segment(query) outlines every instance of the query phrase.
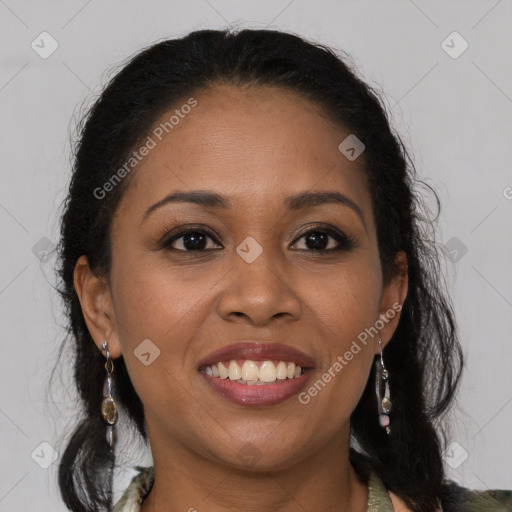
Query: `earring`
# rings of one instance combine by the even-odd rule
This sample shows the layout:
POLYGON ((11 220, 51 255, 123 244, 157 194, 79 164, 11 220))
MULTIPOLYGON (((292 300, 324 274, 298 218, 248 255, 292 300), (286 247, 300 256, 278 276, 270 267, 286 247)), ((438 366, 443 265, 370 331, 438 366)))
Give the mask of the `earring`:
POLYGON ((116 404, 112 396, 112 375, 114 368, 113 361, 108 350, 108 343, 106 339, 102 346, 102 350, 106 353, 106 360, 105 364, 106 374, 103 391, 103 400, 101 406, 101 413, 104 420, 107 424, 106 440, 111 450, 114 443, 114 434, 113 429, 118 417, 116 404))
POLYGON ((389 413, 391 410, 390 391, 389 384, 389 375, 383 361, 382 340, 379 336, 380 359, 376 359, 375 363, 376 369, 376 375, 375 379, 376 383, 376 392, 379 416, 379 422, 382 427, 385 428, 387 434, 390 435, 390 422, 389 413))

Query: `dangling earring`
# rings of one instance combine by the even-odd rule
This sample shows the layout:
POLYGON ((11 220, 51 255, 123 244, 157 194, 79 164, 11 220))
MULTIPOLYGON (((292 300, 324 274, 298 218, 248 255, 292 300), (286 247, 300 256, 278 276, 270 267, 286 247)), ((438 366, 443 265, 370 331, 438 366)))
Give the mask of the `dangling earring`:
POLYGON ((106 376, 104 384, 103 393, 104 398, 101 405, 101 413, 103 418, 107 425, 106 440, 111 450, 114 443, 114 434, 113 427, 117 420, 117 407, 112 395, 112 375, 114 368, 113 361, 109 352, 107 340, 102 344, 102 349, 106 355, 105 370, 106 368, 106 376))
POLYGON ((376 392, 379 416, 379 422, 382 427, 386 429, 386 433, 390 435, 390 424, 389 413, 391 410, 390 391, 389 384, 389 375, 383 361, 382 340, 379 336, 380 359, 376 359, 375 363, 376 369, 376 375, 375 379, 376 385, 376 392))

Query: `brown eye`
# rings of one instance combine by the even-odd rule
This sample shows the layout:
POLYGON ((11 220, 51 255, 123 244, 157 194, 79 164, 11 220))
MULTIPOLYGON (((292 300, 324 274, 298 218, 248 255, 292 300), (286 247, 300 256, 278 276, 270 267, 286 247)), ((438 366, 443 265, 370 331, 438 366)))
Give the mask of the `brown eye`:
MULTIPOLYGON (((310 230, 303 234, 298 240, 304 239, 305 246, 302 250, 319 253, 327 253, 337 251, 349 251, 355 247, 355 243, 352 238, 339 231, 329 228, 318 227, 310 230)), ((222 248, 217 242, 214 236, 204 229, 194 228, 190 228, 175 234, 167 240, 162 243, 161 247, 169 251, 192 252, 202 252, 222 248)))
POLYGON ((189 229, 176 234, 171 238, 163 243, 162 247, 168 250, 173 250, 187 252, 210 250, 213 248, 211 247, 207 247, 208 243, 208 239, 215 241, 213 237, 207 232, 201 229, 189 229), (176 247, 175 245, 181 245, 181 247, 176 247), (179 244, 174 243, 179 240, 179 244))
POLYGON ((355 245, 353 239, 341 232, 327 228, 315 228, 303 234, 298 240, 299 240, 304 238, 306 247, 304 250, 314 252, 350 251, 355 245), (332 239, 335 243, 334 247, 331 245, 333 244, 332 239))

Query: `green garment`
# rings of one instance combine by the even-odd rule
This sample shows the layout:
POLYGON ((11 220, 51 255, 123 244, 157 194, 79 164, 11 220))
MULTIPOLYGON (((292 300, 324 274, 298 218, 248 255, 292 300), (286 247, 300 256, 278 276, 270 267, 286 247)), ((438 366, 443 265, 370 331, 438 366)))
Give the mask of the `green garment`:
MULTIPOLYGON (((479 492, 469 490, 452 484, 446 492, 446 500, 447 506, 443 505, 443 512, 512 512, 512 491, 496 490, 491 490, 479 492)), ((140 506, 144 498, 149 494, 154 482, 154 467, 135 467, 139 472, 132 480, 114 507, 113 512, 140 512, 140 506)), ((393 512, 392 502, 387 491, 380 478, 373 471, 369 476, 368 481, 369 493, 368 497, 367 512, 393 512)))

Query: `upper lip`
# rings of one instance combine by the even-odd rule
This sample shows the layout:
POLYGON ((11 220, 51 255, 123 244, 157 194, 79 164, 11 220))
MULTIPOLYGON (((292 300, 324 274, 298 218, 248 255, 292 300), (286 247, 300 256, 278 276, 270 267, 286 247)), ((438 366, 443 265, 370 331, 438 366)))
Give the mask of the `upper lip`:
POLYGON ((314 360, 308 355, 288 345, 279 342, 265 343, 254 341, 241 341, 221 348, 214 351, 209 354, 199 362, 199 367, 215 364, 221 361, 225 361, 233 359, 241 359, 258 361, 271 360, 275 360, 293 362, 305 368, 314 368, 314 360))

